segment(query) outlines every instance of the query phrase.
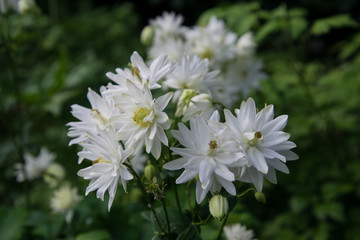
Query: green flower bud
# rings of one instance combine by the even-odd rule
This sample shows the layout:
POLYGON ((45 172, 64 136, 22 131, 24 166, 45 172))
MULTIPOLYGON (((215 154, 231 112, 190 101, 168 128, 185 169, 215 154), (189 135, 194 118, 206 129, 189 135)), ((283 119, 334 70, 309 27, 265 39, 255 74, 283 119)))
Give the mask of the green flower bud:
POLYGON ((185 114, 190 104, 192 98, 197 95, 197 91, 192 89, 187 89, 183 90, 180 96, 178 101, 177 108, 175 115, 176 117, 181 116, 185 114))
POLYGON ((51 187, 56 187, 59 183, 65 176, 65 171, 63 167, 60 164, 56 163, 52 163, 46 170, 44 176, 44 181, 51 187))
POLYGON ((266 203, 266 198, 264 193, 260 192, 256 192, 254 195, 257 201, 262 203, 266 203))
POLYGON ((214 195, 211 199, 209 203, 209 208, 211 215, 219 221, 220 221, 228 214, 229 208, 228 202, 226 198, 221 195, 214 195))
POLYGON ((141 35, 141 43, 145 45, 146 46, 150 46, 152 43, 154 36, 154 30, 152 26, 149 25, 147 26, 142 30, 141 35))
POLYGON ((39 14, 40 12, 40 11, 34 0, 22 0, 18 1, 18 9, 20 14, 39 14))
POLYGON ((145 167, 144 172, 144 174, 146 178, 150 181, 152 181, 153 177, 155 177, 157 173, 157 170, 155 166, 151 164, 149 164, 145 167))

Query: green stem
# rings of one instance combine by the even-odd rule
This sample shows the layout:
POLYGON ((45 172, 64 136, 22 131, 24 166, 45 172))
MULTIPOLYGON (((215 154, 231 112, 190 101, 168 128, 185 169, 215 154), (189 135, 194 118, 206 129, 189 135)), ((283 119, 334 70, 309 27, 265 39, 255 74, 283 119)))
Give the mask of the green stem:
POLYGON ((164 234, 165 232, 156 214, 155 210, 152 205, 149 198, 145 188, 142 182, 140 177, 139 176, 133 169, 130 164, 126 163, 124 163, 125 166, 129 168, 129 169, 135 177, 138 184, 138 185, 143 193, 144 196, 148 205, 159 227, 164 234))
POLYGON ((201 219, 201 221, 196 223, 193 223, 193 225, 201 225, 206 224, 209 219, 210 219, 212 215, 210 213, 207 218, 204 220, 201 219))
POLYGON ((185 219, 183 214, 182 209, 179 198, 179 196, 177 188, 177 185, 174 181, 174 191, 175 195, 176 203, 179 213, 180 216, 182 221, 183 225, 185 225, 185 219))
POLYGON ((239 198, 245 196, 248 192, 253 191, 255 192, 255 189, 253 188, 248 188, 248 189, 241 193, 242 194, 237 194, 236 197, 239 198))
POLYGON ((190 180, 187 185, 186 191, 188 204, 189 209, 192 214, 194 214, 191 204, 190 195, 190 188, 192 180, 190 180))
POLYGON ((221 239, 221 234, 222 236, 223 229, 227 221, 229 214, 229 212, 225 217, 225 219, 224 219, 218 234, 216 239, 219 240, 221 239))
POLYGON ((170 223, 167 210, 166 205, 164 199, 161 199, 161 201, 164 211, 166 219, 168 230, 168 235, 170 239, 171 234, 170 223))

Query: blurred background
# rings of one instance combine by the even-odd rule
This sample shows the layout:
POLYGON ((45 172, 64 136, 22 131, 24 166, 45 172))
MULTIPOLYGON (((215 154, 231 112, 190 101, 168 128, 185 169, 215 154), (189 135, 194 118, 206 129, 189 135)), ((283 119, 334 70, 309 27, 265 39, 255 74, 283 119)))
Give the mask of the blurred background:
POLYGON ((81 168, 77 163, 77 147, 68 145, 66 122, 75 121, 70 112, 70 106, 75 103, 89 107, 86 95, 88 87, 98 92, 99 87, 108 83, 105 73, 126 66, 134 50, 145 56, 146 48, 140 42, 140 32, 152 19, 166 11, 173 11, 184 16, 184 25, 206 24, 210 16, 215 15, 225 20, 228 28, 239 35, 253 31, 258 46, 256 55, 263 60, 268 79, 262 82, 262 90, 251 93, 258 105, 275 104, 275 115, 288 114, 289 118, 286 131, 291 134, 291 140, 297 144, 295 151, 301 159, 288 163, 290 175, 278 173, 278 185, 265 184, 266 204, 258 203, 251 194, 241 200, 229 217, 229 223, 241 223, 254 230, 256 237, 261 240, 292 239, 359 239, 360 233, 360 33, 360 2, 356 0, 331 1, 321 0, 275 1, 166 0, 131 1, 43 0, 18 5, 18 1, 1 0, 0 27, 0 235, 1 240, 12 239, 151 239, 153 232, 152 226, 141 213, 145 210, 138 192, 130 187, 129 194, 118 191, 111 212, 107 213, 106 202, 102 202, 93 195, 78 200, 76 206, 71 207, 72 221, 66 221, 67 211, 54 210, 55 204, 52 196, 57 188, 51 184, 51 178, 61 178, 63 182, 76 188, 77 193, 83 197, 87 183, 79 178, 76 173, 81 168), (26 155, 38 156, 43 146, 55 154, 54 161, 62 166, 64 170, 55 170, 31 181, 18 181, 16 170, 24 161, 26 155))

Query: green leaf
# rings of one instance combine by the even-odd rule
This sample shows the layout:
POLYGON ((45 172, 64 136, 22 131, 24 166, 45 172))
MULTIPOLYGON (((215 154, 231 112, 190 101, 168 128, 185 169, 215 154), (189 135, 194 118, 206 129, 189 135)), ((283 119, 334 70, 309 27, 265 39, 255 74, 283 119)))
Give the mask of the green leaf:
POLYGON ((0 239, 5 240, 12 240, 19 239, 21 235, 22 231, 22 226, 24 222, 26 215, 27 215, 25 210, 21 209, 11 209, 1 208, 0 211, 0 239))
POLYGON ((101 229, 97 230, 94 230, 89 232, 83 233, 80 234, 76 236, 76 240, 105 240, 110 239, 110 235, 106 230, 102 230, 101 229))
POLYGON ((259 30, 256 35, 256 39, 259 43, 260 42, 264 39, 269 35, 274 32, 279 31, 277 30, 281 29, 281 25, 276 21, 270 21, 266 23, 259 29, 259 30))
POLYGON ((327 34, 333 28, 355 27, 357 27, 358 23, 354 20, 347 14, 343 14, 341 15, 332 16, 330 17, 317 20, 314 22, 311 28, 311 33, 316 36, 327 34))

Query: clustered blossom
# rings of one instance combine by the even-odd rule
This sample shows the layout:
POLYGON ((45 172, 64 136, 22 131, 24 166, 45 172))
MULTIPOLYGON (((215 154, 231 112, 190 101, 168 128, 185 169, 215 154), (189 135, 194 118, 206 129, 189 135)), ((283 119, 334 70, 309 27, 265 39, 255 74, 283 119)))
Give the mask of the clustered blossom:
POLYGON ((24 156, 24 164, 16 164, 15 167, 15 172, 17 179, 18 182, 22 182, 26 180, 33 180, 40 177, 52 164, 56 156, 54 153, 49 152, 47 148, 43 147, 42 147, 38 156, 36 157, 29 153, 25 153, 24 156))
POLYGON ((150 26, 146 27, 145 33, 149 32, 149 27, 153 28, 153 34, 148 34, 152 44, 149 48, 148 54, 152 60, 162 55, 168 55, 171 62, 175 63, 175 69, 173 74, 165 81, 164 86, 176 89, 175 97, 180 94, 178 92, 187 88, 196 90, 197 94, 209 94, 214 101, 217 101, 228 107, 233 107, 239 100, 241 96, 248 97, 252 89, 260 89, 260 81, 266 78, 266 74, 262 72, 263 65, 261 60, 257 59, 255 51, 256 45, 252 33, 248 32, 239 37, 238 35, 226 29, 225 24, 222 20, 212 17, 206 26, 200 26, 188 27, 181 25, 183 21, 183 16, 165 12, 162 16, 150 21, 150 26), (191 61, 197 61, 200 68, 193 64, 193 69, 186 71, 191 61), (207 61, 194 60, 197 58, 207 61))
MULTIPOLYGON (((80 165, 85 158, 90 161, 91 165, 79 171, 78 175, 90 181, 85 194, 96 190, 96 196, 103 201, 106 191, 109 195, 108 207, 110 211, 119 183, 126 191, 127 181, 134 179, 134 173, 143 173, 145 161, 150 158, 164 162, 164 146, 170 146, 170 153, 181 157, 163 164, 164 169, 171 170, 185 169, 175 182, 180 184, 196 179, 196 200, 200 204, 210 192, 213 196, 223 189, 231 195, 236 195, 235 181, 251 182, 261 192, 264 177, 276 184, 276 170, 287 173, 286 161, 297 159, 297 155, 290 150, 297 145, 287 139, 291 136, 283 131, 287 121, 286 115, 274 118, 273 106, 269 105, 257 112, 253 98, 242 102, 240 108, 233 111, 223 109, 238 103, 240 95, 247 96, 251 90, 259 88, 259 81, 266 76, 261 72, 262 62, 255 57, 255 45, 251 32, 239 37, 226 29, 223 21, 213 17, 207 26, 189 28, 182 26, 183 18, 172 13, 166 13, 150 22, 151 25, 146 28, 146 34, 151 37, 152 43, 149 49, 150 60, 146 63, 136 51, 132 54, 128 68, 119 68, 105 75, 112 81, 100 89, 100 95, 89 88, 87 97, 92 107, 88 108, 76 104, 72 105, 72 114, 80 121, 68 123, 69 129, 68 136, 73 138, 69 144, 79 144, 83 149, 78 153, 80 165), (171 126, 174 119, 178 124, 178 130, 173 130, 171 126), (175 110, 170 115, 167 109, 168 105, 175 110), (168 137, 171 133, 173 142, 169 143, 168 137), (225 120, 221 121, 220 115, 225 116, 225 120), (145 152, 150 155, 147 159, 145 152)), ((142 39, 149 40, 145 34, 142 39)))
POLYGON ((90 181, 86 194, 92 191, 96 191, 96 196, 104 201, 105 192, 109 193, 108 209, 110 210, 119 182, 126 192, 126 182, 134 178, 128 166, 132 164, 132 170, 138 173, 143 171, 146 159, 143 155, 143 146, 147 153, 151 153, 156 160, 161 156, 162 144, 169 145, 165 130, 169 129, 171 124, 168 116, 164 110, 173 96, 171 91, 155 99, 152 95, 152 90, 160 88, 159 81, 173 69, 166 56, 160 56, 147 65, 138 53, 134 52, 130 59, 130 68, 116 69, 116 73, 109 73, 105 74, 114 82, 101 87, 99 95, 89 88, 87 97, 92 108, 87 108, 76 104, 72 105, 72 114, 80 121, 68 123, 69 129, 68 136, 73 138, 69 144, 78 144, 84 149, 78 153, 80 165, 84 159, 91 161, 92 165, 79 171, 78 175, 90 181))
POLYGON ((262 192, 263 177, 267 178, 270 182, 276 183, 276 176, 275 169, 285 173, 290 173, 285 164, 287 160, 295 160, 299 157, 290 150, 296 146, 293 142, 288 141, 290 135, 282 131, 287 123, 287 116, 283 115, 274 119, 273 105, 269 105, 257 112, 254 100, 250 98, 245 102, 244 100, 239 109, 235 109, 236 117, 227 109, 224 110, 226 122, 224 123, 219 122, 219 115, 217 111, 207 120, 200 116, 190 119, 190 130, 182 123, 178 123, 179 130, 173 130, 172 134, 184 148, 171 147, 171 150, 181 157, 164 165, 164 169, 173 170, 184 169, 183 173, 176 181, 176 183, 184 183, 199 175, 196 187, 196 198, 198 203, 201 203, 209 191, 213 194, 220 192, 222 186, 230 195, 236 195, 236 190, 234 184, 234 180, 253 183, 258 191, 262 192))
POLYGON ((224 232, 227 240, 255 240, 253 230, 249 230, 244 226, 238 223, 238 224, 224 226, 224 232))

